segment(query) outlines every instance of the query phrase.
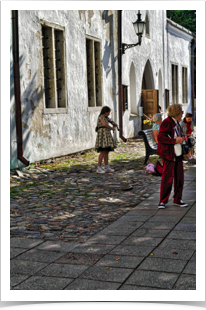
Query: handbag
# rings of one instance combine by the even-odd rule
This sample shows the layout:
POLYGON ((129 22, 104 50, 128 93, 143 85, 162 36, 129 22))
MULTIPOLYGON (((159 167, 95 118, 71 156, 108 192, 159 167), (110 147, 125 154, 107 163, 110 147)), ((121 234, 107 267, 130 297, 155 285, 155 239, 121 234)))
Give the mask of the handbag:
POLYGON ((182 144, 182 153, 183 155, 187 155, 189 152, 190 147, 189 147, 188 143, 184 140, 182 144))
POLYGON ((195 145, 196 141, 197 140, 193 137, 188 137, 188 143, 189 147, 193 147, 195 145))
MULTIPOLYGON (((184 139, 182 144, 179 144, 181 148, 182 154, 183 155, 187 155, 189 153, 190 147, 188 143, 188 141, 187 143, 184 139)), ((178 121, 177 123, 179 128, 181 132, 181 135, 179 135, 183 137, 184 136, 183 133, 182 129, 178 121)), ((179 137, 178 131, 177 133, 177 129, 176 131, 176 132, 179 137)), ((176 146, 177 145, 178 147, 178 144, 174 145, 176 146)), ((176 156, 180 156, 178 155, 176 154, 176 156)))

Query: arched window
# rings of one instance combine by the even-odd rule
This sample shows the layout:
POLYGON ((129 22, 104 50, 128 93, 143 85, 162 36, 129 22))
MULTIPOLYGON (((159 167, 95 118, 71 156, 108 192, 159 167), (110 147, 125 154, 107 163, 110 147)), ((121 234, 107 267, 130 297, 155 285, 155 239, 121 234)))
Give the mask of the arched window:
POLYGON ((145 35, 148 39, 150 36, 149 21, 148 12, 148 11, 146 11, 146 15, 145 20, 146 24, 145 31, 145 35))

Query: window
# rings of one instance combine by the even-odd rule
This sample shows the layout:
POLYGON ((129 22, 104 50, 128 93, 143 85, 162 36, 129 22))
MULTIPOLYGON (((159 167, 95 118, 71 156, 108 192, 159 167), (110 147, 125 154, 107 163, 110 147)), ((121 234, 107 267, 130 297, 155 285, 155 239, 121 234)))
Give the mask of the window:
POLYGON ((44 92, 45 108, 49 110, 52 109, 59 109, 66 108, 66 92, 65 69, 65 49, 64 28, 58 25, 55 25, 47 22, 41 21, 42 30, 42 48, 43 64, 44 86, 44 92))
POLYGON ((182 103, 188 103, 188 91, 187 76, 187 69, 186 67, 182 67, 182 103))
POLYGON ((167 89, 165 89, 165 95, 166 109, 167 109, 169 105, 169 90, 167 89))
POLYGON ((123 89, 123 111, 128 110, 128 85, 122 85, 123 89))
POLYGON ((172 100, 173 104, 178 103, 178 66, 173 64, 172 65, 172 100))
POLYGON ((145 30, 145 35, 148 39, 150 37, 149 24, 148 12, 146 12, 145 23, 146 21, 145 30))
POLYGON ((101 46, 100 42, 93 39, 87 38, 86 39, 86 56, 87 74, 87 78, 88 100, 88 106, 91 107, 101 107, 102 105, 102 89, 101 58, 101 46))

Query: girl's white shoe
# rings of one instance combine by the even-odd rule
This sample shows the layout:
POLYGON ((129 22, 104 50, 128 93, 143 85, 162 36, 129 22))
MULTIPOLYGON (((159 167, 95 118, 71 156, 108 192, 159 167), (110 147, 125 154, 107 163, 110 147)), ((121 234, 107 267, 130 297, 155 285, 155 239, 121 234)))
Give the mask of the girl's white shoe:
POLYGON ((109 167, 108 168, 104 168, 105 172, 114 172, 115 170, 109 167))
POLYGON ((96 172, 102 174, 106 172, 100 167, 101 168, 98 168, 96 172))

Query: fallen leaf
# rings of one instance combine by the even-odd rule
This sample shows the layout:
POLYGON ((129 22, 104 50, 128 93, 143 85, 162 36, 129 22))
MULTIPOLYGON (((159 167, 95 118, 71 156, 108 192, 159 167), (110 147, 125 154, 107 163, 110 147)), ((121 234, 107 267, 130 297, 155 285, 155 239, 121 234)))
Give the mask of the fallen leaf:
POLYGON ((173 254, 179 254, 177 252, 173 252, 173 254))
POLYGON ((107 269, 111 269, 109 267, 105 267, 107 269))
POLYGON ((154 256, 155 255, 151 253, 150 256, 154 256))
POLYGON ((92 251, 93 251, 93 248, 91 248, 87 250, 92 251))
POLYGON ((119 260, 121 258, 115 258, 115 260, 119 260))

